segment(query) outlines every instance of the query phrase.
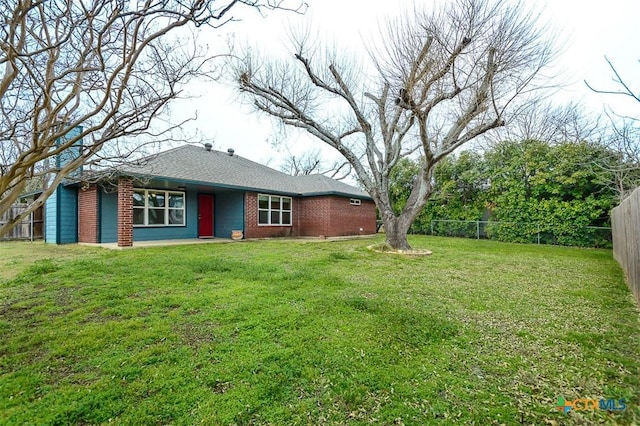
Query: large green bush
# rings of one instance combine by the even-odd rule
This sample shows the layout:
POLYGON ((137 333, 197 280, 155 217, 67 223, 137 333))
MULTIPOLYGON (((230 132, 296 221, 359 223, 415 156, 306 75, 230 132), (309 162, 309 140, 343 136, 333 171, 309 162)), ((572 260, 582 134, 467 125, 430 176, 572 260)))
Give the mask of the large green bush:
MULTIPOLYGON (((411 228, 411 233, 474 237, 490 238, 509 242, 540 243, 580 246, 610 246, 610 234, 590 227, 610 227, 609 211, 616 205, 617 193, 611 184, 615 177, 608 169, 596 166, 605 159, 610 160, 613 153, 599 145, 586 142, 551 144, 534 140, 525 140, 520 142, 507 141, 497 144, 482 153, 465 151, 445 159, 435 168, 434 177, 435 188, 428 203, 411 228), (461 221, 491 221, 479 231, 476 222, 442 222, 442 220, 461 221)), ((419 166, 406 158, 394 172, 391 190, 392 199, 401 200, 407 197, 419 166)), ((399 212, 404 206, 398 201, 395 205, 399 212)))

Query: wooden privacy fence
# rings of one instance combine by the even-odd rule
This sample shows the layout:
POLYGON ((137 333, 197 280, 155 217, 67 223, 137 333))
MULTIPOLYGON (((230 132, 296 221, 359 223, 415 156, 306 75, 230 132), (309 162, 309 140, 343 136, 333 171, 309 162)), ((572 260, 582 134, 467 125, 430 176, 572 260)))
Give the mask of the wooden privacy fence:
POLYGON ((612 211, 613 254, 625 273, 628 284, 638 304, 640 304, 640 188, 636 188, 632 195, 621 202, 619 206, 615 207, 612 211))
MULTIPOLYGON (((0 236, 0 240, 27 240, 42 239, 43 237, 44 222, 43 217, 43 209, 39 208, 31 214, 26 217, 8 232, 0 236)), ((27 209, 28 205, 19 203, 13 205, 9 210, 0 215, 0 227, 16 217, 27 209)))

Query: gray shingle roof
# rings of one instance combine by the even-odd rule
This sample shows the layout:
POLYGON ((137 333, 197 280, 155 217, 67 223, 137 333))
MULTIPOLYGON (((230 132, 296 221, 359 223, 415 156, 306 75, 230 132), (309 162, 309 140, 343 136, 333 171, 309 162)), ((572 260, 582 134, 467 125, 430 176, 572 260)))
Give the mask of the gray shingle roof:
POLYGON ((292 176, 234 154, 213 150, 209 151, 202 147, 191 145, 185 145, 144 158, 137 167, 131 165, 121 168, 122 173, 139 176, 168 179, 196 183, 209 184, 221 187, 270 192, 291 195, 327 195, 332 194, 370 199, 369 195, 360 189, 322 175, 292 176))

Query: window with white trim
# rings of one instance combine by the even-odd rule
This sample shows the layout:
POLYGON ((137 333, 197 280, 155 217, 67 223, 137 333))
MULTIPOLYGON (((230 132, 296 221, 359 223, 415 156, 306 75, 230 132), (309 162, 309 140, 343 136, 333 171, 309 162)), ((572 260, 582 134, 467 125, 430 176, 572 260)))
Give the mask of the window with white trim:
POLYGON ((258 224, 265 226, 271 225, 274 226, 290 226, 292 223, 292 199, 287 197, 259 194, 258 197, 258 224))
POLYGON ((361 201, 362 200, 358 199, 351 198, 350 201, 350 205, 356 206, 360 206, 361 205, 361 201))
POLYGON ((139 189, 134 189, 133 198, 133 225, 137 227, 170 226, 185 226, 185 193, 176 191, 166 191, 139 189))

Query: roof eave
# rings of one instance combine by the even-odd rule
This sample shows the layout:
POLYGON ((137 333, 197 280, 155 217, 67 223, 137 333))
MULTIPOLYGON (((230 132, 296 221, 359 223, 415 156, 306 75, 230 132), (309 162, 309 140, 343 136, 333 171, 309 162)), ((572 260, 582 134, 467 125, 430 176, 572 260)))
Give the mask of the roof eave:
POLYGON ((274 194, 278 194, 290 196, 300 196, 300 194, 296 192, 254 187, 228 184, 206 181, 169 177, 157 175, 140 174, 132 173, 127 173, 127 176, 134 178, 148 179, 149 181, 154 180, 158 180, 170 182, 212 187, 216 188, 229 189, 243 191, 256 192, 274 194))
POLYGON ((373 198, 366 194, 357 194, 345 192, 337 191, 316 191, 312 192, 305 192, 298 195, 303 197, 322 196, 337 196, 362 199, 373 201, 373 198))
MULTIPOLYGON (((276 194, 297 197, 328 196, 336 196, 363 199, 373 201, 373 198, 366 194, 360 194, 343 191, 335 191, 331 190, 325 191, 313 191, 305 192, 281 190, 270 188, 262 188, 258 187, 228 184, 216 182, 179 178, 146 173, 138 173, 130 171, 118 171, 102 178, 96 181, 112 181, 116 178, 124 177, 128 177, 141 180, 158 180, 176 183, 205 186, 242 191, 276 194)), ((82 179, 76 179, 72 181, 65 182, 65 186, 78 185, 82 179)))

